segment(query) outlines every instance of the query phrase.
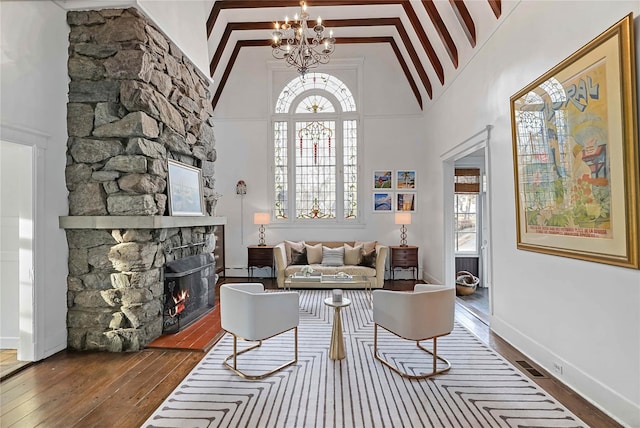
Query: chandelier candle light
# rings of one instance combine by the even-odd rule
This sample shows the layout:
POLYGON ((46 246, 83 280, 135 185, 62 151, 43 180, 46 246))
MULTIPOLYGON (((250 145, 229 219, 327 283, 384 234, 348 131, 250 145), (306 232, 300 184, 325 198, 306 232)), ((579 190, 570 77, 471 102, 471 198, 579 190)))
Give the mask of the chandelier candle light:
POLYGON ((406 225, 411 223, 411 213, 395 213, 395 224, 401 225, 401 242, 400 246, 407 246, 407 235, 406 231, 407 231, 406 225))
POLYGON ((259 230, 259 246, 265 246, 264 233, 265 229, 263 225, 270 224, 270 214, 267 212, 255 212, 254 215, 254 224, 260 225, 259 230))
POLYGON ((294 19, 290 24, 288 17, 285 17, 285 23, 275 22, 275 29, 272 34, 272 54, 277 59, 284 59, 288 66, 294 66, 303 77, 310 69, 315 68, 320 64, 326 64, 334 50, 336 41, 331 30, 328 37, 324 36, 325 28, 319 16, 311 32, 307 24, 308 16, 306 3, 302 1, 300 15, 295 14, 294 19))

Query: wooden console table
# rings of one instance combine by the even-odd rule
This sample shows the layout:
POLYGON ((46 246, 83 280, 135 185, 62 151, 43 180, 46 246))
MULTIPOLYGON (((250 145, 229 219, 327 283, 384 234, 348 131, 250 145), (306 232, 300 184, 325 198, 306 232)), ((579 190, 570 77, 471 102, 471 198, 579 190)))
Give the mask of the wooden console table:
POLYGON ((418 269, 418 246, 390 246, 391 257, 390 264, 392 279, 395 279, 395 268, 409 268, 413 269, 414 275, 414 279, 417 279, 418 269))
POLYGON ((256 268, 267 267, 271 268, 271 278, 275 278, 274 257, 273 250, 274 246, 270 245, 250 245, 248 248, 248 270, 249 278, 253 278, 253 270, 256 268))

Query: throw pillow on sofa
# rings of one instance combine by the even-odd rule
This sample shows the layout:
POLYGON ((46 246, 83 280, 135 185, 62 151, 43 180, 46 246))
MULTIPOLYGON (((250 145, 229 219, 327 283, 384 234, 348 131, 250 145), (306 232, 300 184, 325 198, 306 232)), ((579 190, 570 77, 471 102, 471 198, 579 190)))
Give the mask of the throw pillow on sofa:
POLYGON ((375 270, 376 266, 376 253, 375 249, 366 253, 363 249, 361 262, 359 264, 360 266, 364 266, 374 268, 375 270))
POLYGON ((355 241, 354 246, 357 246, 362 245, 363 247, 363 251, 364 253, 368 253, 375 250, 377 243, 377 241, 355 241))
POLYGON ((325 247, 323 245, 322 252, 322 266, 344 266, 344 247, 333 248, 325 247))
POLYGON ((307 253, 308 264, 321 264, 323 256, 322 244, 311 245, 305 244, 306 253, 307 253))
POLYGON ((299 252, 303 252, 302 251, 305 247, 305 242, 303 241, 298 242, 290 241, 285 240, 284 242, 286 255, 287 259, 287 264, 291 264, 292 259, 292 255, 291 251, 293 247, 294 248, 299 252))
POLYGON ((348 244, 344 244, 344 265, 357 265, 361 262, 363 246, 359 245, 352 247, 348 244))
POLYGON ((305 247, 301 252, 292 247, 291 252, 292 256, 291 265, 308 265, 307 252, 305 247))

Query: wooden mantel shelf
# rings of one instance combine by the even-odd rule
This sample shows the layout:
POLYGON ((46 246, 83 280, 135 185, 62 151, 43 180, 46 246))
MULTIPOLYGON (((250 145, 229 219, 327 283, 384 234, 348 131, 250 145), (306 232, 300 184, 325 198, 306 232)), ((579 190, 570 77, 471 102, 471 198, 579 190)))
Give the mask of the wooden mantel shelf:
POLYGON ((156 229, 188 227, 225 225, 227 221, 227 217, 199 216, 59 216, 59 226, 63 229, 156 229))

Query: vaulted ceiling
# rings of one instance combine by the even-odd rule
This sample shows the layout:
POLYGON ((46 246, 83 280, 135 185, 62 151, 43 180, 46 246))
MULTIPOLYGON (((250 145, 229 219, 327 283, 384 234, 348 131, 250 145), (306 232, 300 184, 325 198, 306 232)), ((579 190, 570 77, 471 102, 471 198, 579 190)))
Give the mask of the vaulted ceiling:
MULTIPOLYGON (((390 49, 401 68, 420 108, 424 108, 425 101, 433 99, 473 56, 474 51, 495 29, 502 14, 502 0, 307 0, 310 21, 321 16, 326 29, 332 29, 336 38, 336 51, 344 44, 377 44, 386 49, 390 49)), ((207 33, 210 59, 210 73, 214 80, 214 109, 219 100, 237 57, 243 47, 262 47, 270 51, 271 33, 277 20, 282 22, 285 16, 292 16, 300 10, 300 0, 214 0, 207 24, 207 33)))

